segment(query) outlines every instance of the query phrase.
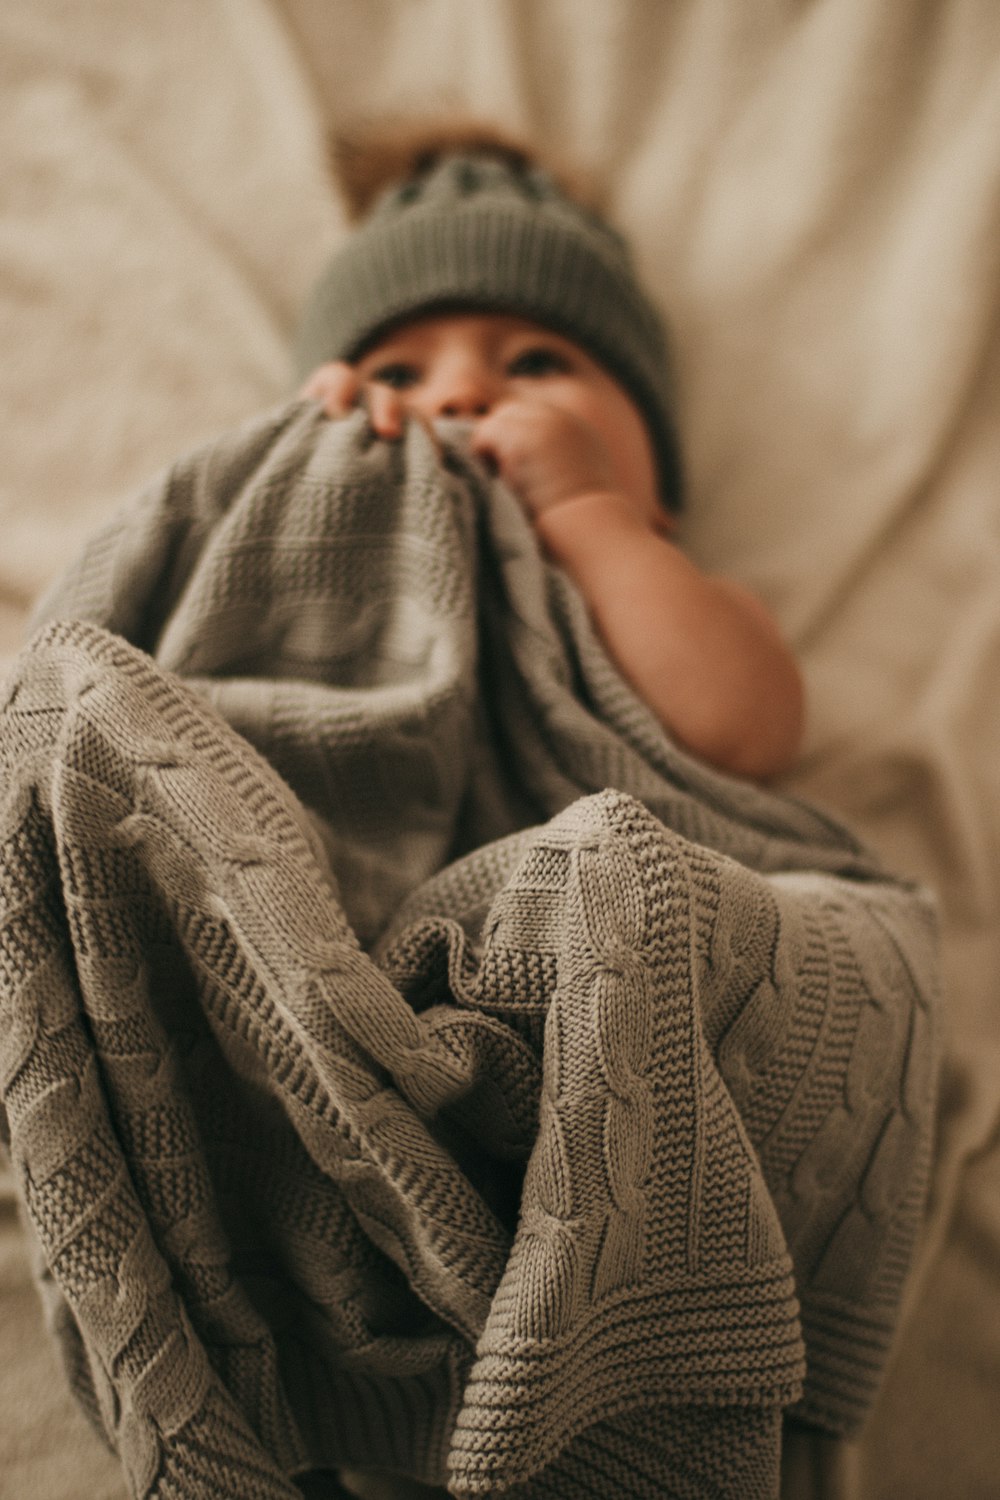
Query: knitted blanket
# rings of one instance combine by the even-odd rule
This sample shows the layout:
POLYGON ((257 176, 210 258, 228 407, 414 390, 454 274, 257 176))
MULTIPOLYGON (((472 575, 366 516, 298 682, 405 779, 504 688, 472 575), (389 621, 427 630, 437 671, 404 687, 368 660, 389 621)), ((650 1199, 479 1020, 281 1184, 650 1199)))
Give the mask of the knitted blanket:
POLYGON ((928 904, 816 811, 705 769, 672 746, 606 659, 574 588, 542 559, 516 500, 463 456, 459 442, 414 428, 396 445, 373 439, 361 415, 333 424, 296 402, 178 463, 101 534, 51 596, 5 691, 0 727, 3 786, 0 877, 0 1082, 11 1151, 54 1329, 75 1391, 119 1453, 134 1496, 288 1498, 310 1468, 386 1469, 467 1492, 549 1499, 776 1495, 782 1411, 845 1433, 861 1421, 881 1372, 923 1205, 934 1089, 934 931, 928 904))

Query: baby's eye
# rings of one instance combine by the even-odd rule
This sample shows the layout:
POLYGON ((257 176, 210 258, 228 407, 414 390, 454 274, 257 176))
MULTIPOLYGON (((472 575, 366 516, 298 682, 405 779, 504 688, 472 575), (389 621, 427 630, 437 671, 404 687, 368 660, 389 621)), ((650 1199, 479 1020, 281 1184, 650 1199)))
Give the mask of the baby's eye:
POLYGON ((551 347, 543 346, 533 346, 522 351, 508 364, 508 375, 516 377, 539 378, 555 374, 564 374, 569 372, 570 366, 568 359, 559 351, 551 347))
POLYGON ((420 371, 415 365, 402 361, 393 361, 379 366, 372 371, 371 378, 376 382, 387 385, 396 390, 406 390, 417 384, 420 378, 420 371))

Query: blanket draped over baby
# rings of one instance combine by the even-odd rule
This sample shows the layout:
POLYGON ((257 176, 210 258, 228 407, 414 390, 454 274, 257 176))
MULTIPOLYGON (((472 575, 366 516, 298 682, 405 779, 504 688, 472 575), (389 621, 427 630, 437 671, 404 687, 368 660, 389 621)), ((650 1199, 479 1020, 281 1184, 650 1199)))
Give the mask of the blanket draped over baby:
POLYGON ((936 1062, 934 920, 927 902, 818 811, 708 770, 672 746, 605 656, 574 587, 542 558, 516 499, 463 455, 459 433, 377 440, 360 412, 338 423, 295 401, 179 462, 104 530, 48 598, 3 694, 0 1080, 10 1146, 52 1325, 74 1390, 120 1455, 135 1496, 288 1498, 309 1468, 388 1470, 467 1492, 562 1499, 776 1495, 782 1413, 846 1433, 862 1420, 883 1367, 926 1192, 936 1062))

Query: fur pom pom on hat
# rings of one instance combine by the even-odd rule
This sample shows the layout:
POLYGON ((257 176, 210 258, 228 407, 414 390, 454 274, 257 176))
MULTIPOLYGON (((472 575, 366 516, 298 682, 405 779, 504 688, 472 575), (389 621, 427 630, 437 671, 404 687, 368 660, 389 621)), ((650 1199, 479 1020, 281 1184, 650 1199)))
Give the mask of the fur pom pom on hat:
POLYGON ((681 499, 681 469, 671 407, 671 374, 662 319, 637 282, 626 244, 598 213, 565 188, 522 147, 487 128, 475 128, 446 131, 364 149, 343 142, 335 154, 350 207, 363 217, 324 271, 305 308, 296 342, 296 365, 301 376, 327 360, 356 360, 393 326, 419 316, 448 311, 499 312, 526 317, 576 342, 622 384, 644 417, 653 442, 664 503, 677 510, 681 499))

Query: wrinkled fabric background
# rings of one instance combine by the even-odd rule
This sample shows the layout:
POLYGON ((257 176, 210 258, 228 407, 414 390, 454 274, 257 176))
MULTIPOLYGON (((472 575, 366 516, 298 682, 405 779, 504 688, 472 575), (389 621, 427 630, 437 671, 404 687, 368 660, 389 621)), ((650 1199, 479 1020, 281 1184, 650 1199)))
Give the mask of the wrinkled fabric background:
MULTIPOLYGON (((991 0, 784 3, 738 9, 713 0, 625 0, 612 7, 586 0, 175 0, 169 8, 120 0, 8 0, 0 14, 0 538, 0 653, 13 655, 31 599, 129 489, 170 457, 286 393, 294 313, 342 225, 323 167, 324 128, 363 111, 462 104, 540 137, 607 179, 611 206, 672 326, 690 487, 686 543, 696 558, 746 580, 772 604, 802 658, 812 698, 807 753, 786 786, 847 818, 896 868, 930 882, 942 900, 949 1044, 931 1218, 890 1375, 867 1433, 849 1450, 796 1439, 785 1462, 789 1495, 875 1499, 994 1495, 1000 1457, 995 1411, 1000 1354, 1000 931, 996 920, 1000 843, 1000 592, 995 583, 1000 545, 1000 281, 1000 16, 991 0)), ((0 1494, 23 1500, 121 1500, 118 1472, 63 1395, 41 1324, 9 1193, 0 1200, 0 1494)))

